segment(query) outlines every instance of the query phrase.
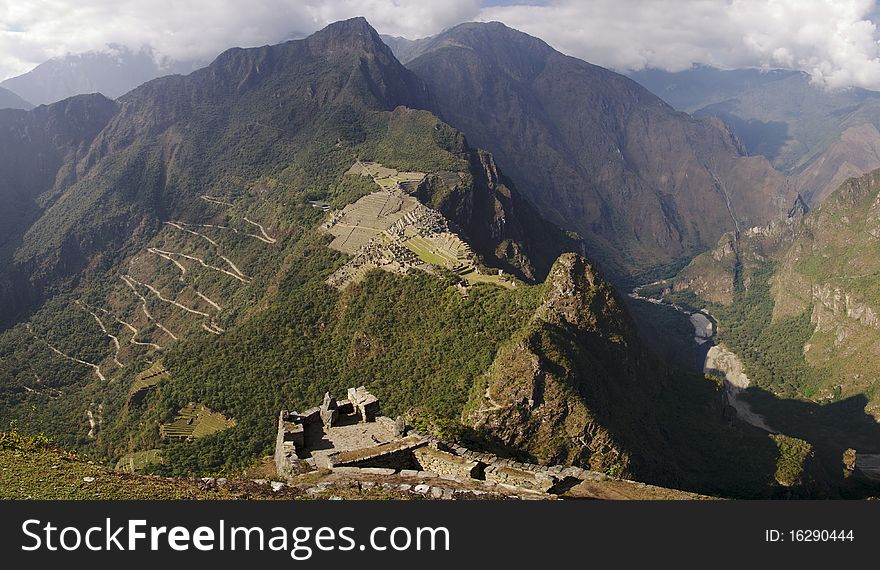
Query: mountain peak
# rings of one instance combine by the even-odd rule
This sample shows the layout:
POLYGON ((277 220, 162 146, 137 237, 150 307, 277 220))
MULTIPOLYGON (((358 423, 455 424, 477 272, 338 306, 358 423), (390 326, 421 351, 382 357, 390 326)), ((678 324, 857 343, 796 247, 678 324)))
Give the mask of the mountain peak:
POLYGON ((390 55, 390 50, 383 42, 376 31, 363 16, 332 23, 307 38, 307 42, 312 49, 330 54, 348 53, 365 51, 370 52, 379 51, 390 55))

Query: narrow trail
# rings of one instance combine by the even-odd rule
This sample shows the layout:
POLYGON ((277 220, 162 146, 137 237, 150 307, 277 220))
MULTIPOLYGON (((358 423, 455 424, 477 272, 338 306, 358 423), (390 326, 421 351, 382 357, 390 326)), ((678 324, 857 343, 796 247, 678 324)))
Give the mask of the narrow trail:
POLYGON ((267 243, 273 244, 277 242, 277 239, 270 237, 267 233, 262 225, 247 218, 248 217, 243 217, 244 221, 253 225, 259 229, 263 237, 261 238, 253 234, 246 234, 261 240, 267 243))
POLYGON ((231 231, 239 235, 242 235, 254 238, 267 244, 273 244, 277 242, 277 240, 269 236, 264 230, 262 225, 252 221, 245 217, 243 220, 257 227, 260 231, 262 235, 255 234, 246 232, 230 226, 222 226, 214 224, 196 224, 188 223, 176 220, 170 223, 180 226, 203 228, 207 228, 231 231))
MULTIPOLYGON (((177 255, 198 261, 204 266, 229 274, 246 283, 251 279, 246 275, 228 258, 222 255, 217 255, 227 263, 237 276, 215 267, 207 264, 198 258, 182 254, 164 251, 156 249, 164 254, 177 255)), ((168 225, 187 233, 201 237, 216 247, 218 250, 221 249, 218 243, 208 236, 192 230, 187 229, 175 222, 164 222, 168 225)))
POLYGON ((230 207, 234 207, 233 204, 223 200, 221 197, 217 197, 208 195, 201 195, 200 198, 207 202, 225 206, 230 207))
POLYGON ((155 323, 158 328, 164 332, 174 340, 178 340, 178 337, 156 320, 152 316, 148 311, 146 298, 138 291, 133 279, 126 275, 120 277, 141 301, 141 307, 144 314, 148 320, 155 323))
POLYGON ((170 304, 190 313, 208 318, 212 317, 207 313, 188 307, 172 299, 166 298, 159 290, 148 284, 138 281, 129 275, 128 278, 136 284, 149 290, 156 297, 161 301, 170 304))
POLYGON ((131 324, 117 317, 105 309, 98 307, 88 307, 95 310, 96 310, 113 319, 119 324, 123 326, 133 334, 129 340, 130 344, 141 346, 145 346, 153 348, 157 350, 165 350, 162 346, 154 343, 137 341, 136 338, 139 334, 139 330, 131 324))
MULTIPOLYGON (((127 277, 136 284, 147 289, 159 300, 179 308, 191 314, 199 316, 208 320, 208 323, 202 322, 201 325, 205 330, 216 335, 220 335, 226 331, 217 324, 211 314, 187 306, 173 299, 167 298, 156 288, 148 284, 139 281, 130 276, 127 277)), ((206 296, 196 291, 198 296, 219 310, 221 310, 219 305, 206 296)), ((172 333, 157 323, 157 325, 174 338, 177 339, 172 333)))
POLYGON ((198 291, 195 291, 195 294, 202 299, 214 307, 217 311, 221 311, 222 307, 218 304, 205 295, 198 291))
POLYGON ((241 279, 246 280, 245 282, 249 282, 250 278, 243 273, 231 260, 224 256, 220 255, 219 257, 225 261, 241 279))
MULTIPOLYGON (((161 256, 175 256, 184 258, 198 263, 204 267, 227 275, 243 283, 250 283, 250 278, 239 273, 234 273, 219 267, 208 264, 200 258, 186 254, 166 250, 162 250, 155 248, 150 248, 155 250, 157 254, 164 254, 161 256)), ((228 259, 224 258, 231 267, 235 267, 228 259)))
POLYGON ((33 333, 31 324, 27 323, 28 332, 37 340, 46 345, 51 351, 64 358, 83 365, 90 367, 101 381, 106 382, 107 380, 102 373, 99 365, 76 358, 66 354, 45 340, 33 333))
POLYGON ((481 408, 475 413, 480 414, 490 412, 502 409, 503 407, 492 399, 490 393, 490 386, 487 386, 485 393, 485 397, 490 406, 481 408))
POLYGON ((124 365, 118 359, 121 346, 117 336, 109 333, 103 322, 97 314, 89 309, 85 304, 78 300, 76 303, 93 317, 104 334, 110 338, 115 348, 115 353, 113 357, 114 363, 120 368, 124 368, 124 365))
POLYGON ((218 243, 210 237, 195 231, 187 229, 178 223, 176 222, 168 221, 164 223, 173 227, 181 231, 197 236, 201 237, 207 241, 214 246, 218 248, 220 247, 218 243))
POLYGON ((174 263, 178 268, 181 272, 180 280, 183 281, 187 271, 186 267, 184 266, 167 253, 156 248, 150 247, 147 251, 174 263))
POLYGON ((173 333, 165 327, 160 323, 156 321, 156 326, 164 332, 174 340, 179 340, 179 338, 173 333))

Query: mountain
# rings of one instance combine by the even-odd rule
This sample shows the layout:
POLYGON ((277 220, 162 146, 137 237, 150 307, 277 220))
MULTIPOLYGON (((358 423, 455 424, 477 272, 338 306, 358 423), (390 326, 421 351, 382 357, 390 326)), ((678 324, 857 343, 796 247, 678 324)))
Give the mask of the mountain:
POLYGON ((539 285, 560 253, 581 247, 570 235, 542 220, 485 152, 471 149, 463 135, 420 108, 431 106, 426 86, 399 63, 363 18, 337 23, 307 38, 264 48, 228 50, 204 70, 152 80, 113 102, 100 95, 80 96, 30 111, 2 111, 0 118, 8 160, 23 164, 4 170, 3 196, 22 203, 5 241, 0 372, 0 422, 55 435, 61 442, 107 460, 162 444, 160 427, 197 404, 224 432, 202 439, 163 446, 172 472, 189 473, 245 466, 272 444, 277 407, 304 406, 330 391, 368 380, 392 413, 420 410, 429 417, 458 418, 474 378, 484 372, 497 348, 533 309, 539 285))
POLYGON ((25 109, 25 110, 33 108, 33 105, 29 103, 11 91, 7 89, 0 88, 0 109, 25 109))
POLYGON ((695 372, 668 367, 650 353, 619 295, 584 256, 593 254, 574 237, 543 218, 491 152, 474 148, 465 135, 431 113, 438 95, 397 60, 364 19, 338 22, 303 40, 252 49, 232 49, 192 75, 156 78, 114 101, 99 95, 81 96, 32 110, 0 112, 2 140, 23 167, 4 169, 3 197, 21 196, 19 221, 5 237, 0 372, 0 424, 43 433, 97 461, 111 463, 133 452, 161 456, 163 475, 241 472, 273 448, 278 409, 306 409, 326 393, 364 384, 382 400, 383 413, 402 416, 421 430, 537 462, 591 466, 607 473, 735 496, 768 496, 796 492, 796 484, 772 482, 786 453, 767 435, 735 420, 719 384, 695 372))
POLYGON ((188 73, 201 66, 196 62, 173 62, 163 61, 149 47, 135 51, 120 45, 109 45, 108 50, 73 54, 48 60, 26 73, 3 81, 0 86, 12 91, 34 104, 47 104, 80 94, 100 93, 111 99, 117 98, 143 83, 160 76, 178 73, 188 73))
POLYGON ((750 154, 766 156, 781 171, 792 177, 793 183, 811 206, 817 206, 849 177, 860 175, 880 167, 878 152, 880 143, 880 93, 858 88, 829 90, 813 83, 806 73, 783 70, 717 70, 706 66, 682 72, 669 73, 656 70, 634 73, 632 77, 678 108, 692 113, 698 117, 716 117, 724 121, 750 154))
POLYGON ((635 82, 623 76, 557 52, 540 40, 497 23, 459 24, 418 47, 419 55, 405 64, 429 85, 439 117, 466 133, 471 142, 492 152, 499 164, 548 219, 583 236, 591 256, 614 282, 623 282, 638 273, 646 273, 690 258, 715 243, 724 231, 766 222, 790 208, 796 197, 795 189, 762 157, 744 157, 737 142, 719 121, 694 119, 675 110, 635 82))
POLYGON ((856 466, 864 455, 866 464, 879 451, 877 421, 880 416, 877 377, 880 367, 876 356, 880 341, 880 299, 877 294, 880 257, 876 244, 880 214, 880 170, 846 181, 814 211, 743 232, 740 236, 726 235, 713 250, 696 258, 672 282, 670 299, 687 305, 704 307, 718 320, 719 339, 738 356, 755 389, 748 400, 778 431, 810 441, 829 469, 838 467, 847 450, 856 450, 856 466))
POLYGON ((693 113, 711 104, 723 102, 736 97, 745 92, 779 80, 801 75, 798 71, 782 69, 760 69, 748 68, 724 70, 705 65, 695 65, 690 69, 678 72, 671 72, 650 68, 630 72, 626 75, 634 80, 678 110, 689 113, 693 113))
POLYGON ((699 375, 666 366, 646 348, 627 309, 610 284, 582 257, 569 253, 560 257, 551 270, 540 302, 530 320, 497 355, 486 377, 477 385, 465 410, 465 420, 473 426, 477 435, 499 447, 520 451, 530 460, 545 464, 572 464, 620 476, 672 486, 746 496, 766 496, 774 491, 766 486, 781 459, 771 437, 730 421, 720 385, 699 375))
MULTIPOLYGON (((55 105, 39 107, 30 111, 0 109, 0 196, 5 206, 0 213, 0 261, 5 269, 0 274, 0 324, 6 324, 33 306, 41 297, 38 291, 43 285, 33 264, 14 264, 14 256, 28 230, 41 216, 41 212, 63 197, 55 189, 75 184, 81 173, 79 166, 99 132, 106 126, 117 111, 117 105, 100 95, 88 95, 71 98, 55 105)), ((60 256, 73 256, 73 252, 65 250, 60 256)))
POLYGON ((391 48, 397 59, 403 63, 410 61, 422 53, 425 46, 431 43, 433 38, 429 37, 413 40, 403 37, 384 35, 380 35, 383 42, 391 48))

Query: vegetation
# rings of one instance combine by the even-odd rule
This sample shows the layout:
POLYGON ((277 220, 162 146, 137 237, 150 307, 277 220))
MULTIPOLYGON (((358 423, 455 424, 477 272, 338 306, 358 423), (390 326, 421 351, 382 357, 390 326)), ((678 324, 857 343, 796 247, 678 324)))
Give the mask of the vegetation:
POLYGON ((775 476, 776 482, 785 487, 792 487, 801 483, 805 473, 806 464, 813 455, 813 448, 807 441, 778 434, 772 434, 771 437, 776 444, 779 454, 775 476))

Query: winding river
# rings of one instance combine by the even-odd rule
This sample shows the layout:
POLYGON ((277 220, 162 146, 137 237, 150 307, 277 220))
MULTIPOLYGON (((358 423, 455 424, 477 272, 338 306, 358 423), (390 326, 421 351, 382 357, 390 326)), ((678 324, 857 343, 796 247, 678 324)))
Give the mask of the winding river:
POLYGON ((704 373, 712 374, 722 379, 728 404, 734 409, 741 420, 753 426, 772 433, 779 433, 770 427, 763 416, 753 411, 750 405, 741 397, 744 390, 749 387, 750 381, 744 371, 742 363, 737 356, 722 344, 715 344, 713 340, 717 329, 715 319, 705 311, 692 312, 674 303, 668 302, 660 298, 647 297, 640 294, 645 287, 667 284, 662 280, 634 288, 628 296, 634 299, 668 307, 678 311, 688 317, 694 329, 694 340, 704 373))

